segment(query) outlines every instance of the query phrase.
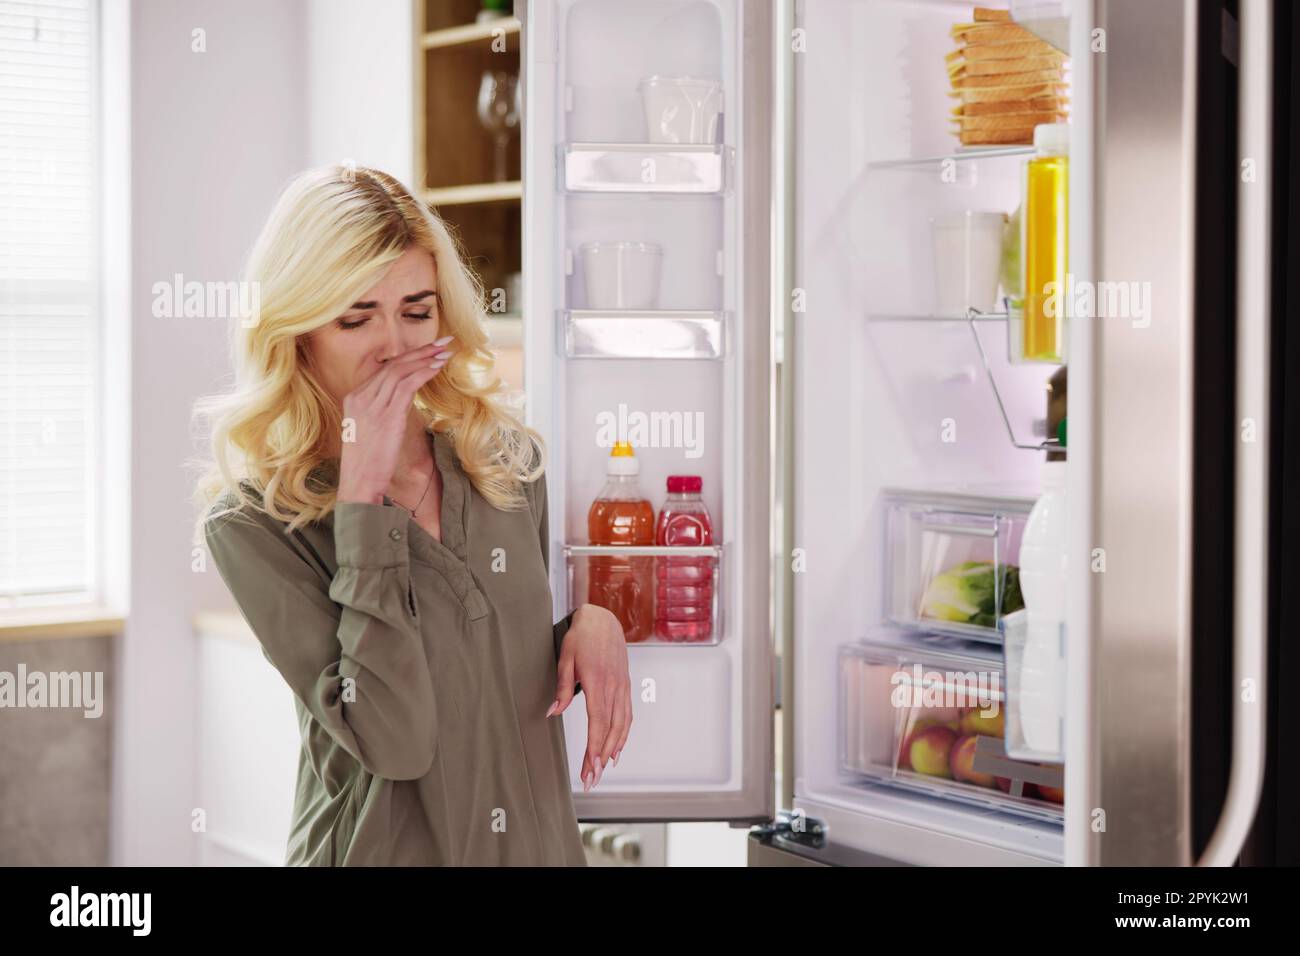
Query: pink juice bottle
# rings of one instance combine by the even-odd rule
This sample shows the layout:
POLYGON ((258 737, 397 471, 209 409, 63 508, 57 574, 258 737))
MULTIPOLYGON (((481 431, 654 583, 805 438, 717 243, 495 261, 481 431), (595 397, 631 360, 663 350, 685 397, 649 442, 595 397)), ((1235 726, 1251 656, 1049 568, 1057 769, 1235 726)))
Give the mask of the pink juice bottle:
MULTIPOLYGON (((655 634, 662 640, 676 642, 702 642, 712 638, 713 577, 714 559, 711 555, 691 556, 661 556, 656 559, 656 597, 655 634)), ((702 479, 698 476, 674 475, 667 478, 668 497, 659 515, 656 530, 656 544, 660 546, 706 546, 714 544, 711 517, 701 499, 702 479)))

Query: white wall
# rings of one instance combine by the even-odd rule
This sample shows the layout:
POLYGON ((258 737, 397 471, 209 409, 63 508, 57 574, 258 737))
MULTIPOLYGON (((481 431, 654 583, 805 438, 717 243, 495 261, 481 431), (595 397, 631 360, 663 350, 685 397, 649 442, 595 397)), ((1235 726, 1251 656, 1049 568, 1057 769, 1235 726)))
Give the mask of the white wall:
POLYGON ((116 865, 184 865, 199 862, 199 839, 191 832, 191 813, 199 801, 198 657, 192 619, 196 612, 234 608, 215 568, 191 571, 192 476, 181 463, 204 447, 190 437, 190 412, 195 399, 227 385, 230 370, 225 319, 160 319, 152 317, 152 285, 180 273, 188 280, 225 282, 237 278, 245 255, 277 194, 293 174, 308 166, 349 159, 386 170, 407 183, 412 175, 412 8, 410 0, 222 0, 131 0, 131 335, 131 487, 130 616, 118 653, 118 720, 114 728, 113 830, 110 860, 116 865), (193 51, 195 29, 204 30, 205 52, 193 51))
POLYGON ((131 296, 131 577, 129 621, 119 648, 114 758, 112 862, 117 865, 184 865, 193 862, 197 843, 189 825, 194 804, 196 649, 191 620, 195 608, 229 604, 215 568, 198 575, 191 570, 189 536, 192 519, 190 476, 180 464, 197 449, 190 439, 190 409, 198 393, 212 390, 229 369, 225 320, 152 317, 152 285, 180 273, 188 280, 229 281, 236 277, 246 251, 277 192, 306 159, 305 7, 301 0, 228 0, 219 4, 185 0, 133 0, 131 18, 132 285, 131 296), (192 51, 192 30, 205 30, 206 52, 192 51))
POLYGON ((308 153, 312 165, 352 160, 359 166, 371 166, 389 173, 410 187, 413 174, 413 10, 411 0, 307 0, 307 68, 309 103, 308 153))

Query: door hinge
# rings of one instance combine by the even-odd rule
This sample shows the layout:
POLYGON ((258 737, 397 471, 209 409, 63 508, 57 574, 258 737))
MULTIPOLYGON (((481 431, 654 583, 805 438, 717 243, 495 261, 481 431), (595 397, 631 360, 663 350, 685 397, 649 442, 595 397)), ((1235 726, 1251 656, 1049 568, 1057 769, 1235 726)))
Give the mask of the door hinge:
POLYGON ((791 811, 780 808, 775 819, 752 828, 751 833, 763 839, 767 839, 777 836, 815 848, 824 846, 827 834, 827 825, 822 821, 808 816, 800 810, 791 811))

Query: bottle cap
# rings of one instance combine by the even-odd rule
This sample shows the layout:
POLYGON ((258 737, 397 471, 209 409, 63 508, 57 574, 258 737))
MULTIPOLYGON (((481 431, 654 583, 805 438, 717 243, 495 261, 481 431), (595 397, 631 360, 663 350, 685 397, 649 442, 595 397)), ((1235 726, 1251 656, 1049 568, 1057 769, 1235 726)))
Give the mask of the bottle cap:
POLYGON ((691 475, 672 475, 667 477, 667 489, 669 493, 700 493, 702 489, 702 477, 691 475))
POLYGON ((613 445, 607 465, 607 475, 639 475, 639 462, 635 457, 633 449, 630 443, 625 441, 618 441, 613 445))
POLYGON ((1056 123, 1054 124, 1040 124, 1034 128, 1034 146, 1037 154, 1041 156, 1067 156, 1069 149, 1069 123, 1056 123))

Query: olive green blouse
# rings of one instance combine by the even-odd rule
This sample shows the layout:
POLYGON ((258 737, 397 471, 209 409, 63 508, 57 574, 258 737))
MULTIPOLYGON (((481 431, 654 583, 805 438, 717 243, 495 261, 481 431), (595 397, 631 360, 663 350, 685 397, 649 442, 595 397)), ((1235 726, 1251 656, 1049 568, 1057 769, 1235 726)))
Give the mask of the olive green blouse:
MULTIPOLYGON (((450 435, 430 431, 435 463, 443 478, 440 542, 386 495, 382 504, 338 502, 330 516, 286 536, 285 525, 252 508, 206 521, 206 540, 215 564, 263 650, 293 691, 302 741, 286 865, 586 865, 572 796, 562 718, 544 716, 556 696, 558 650, 572 616, 552 625, 545 477, 527 485, 530 510, 499 511, 479 495, 462 469, 450 435)), ((337 462, 329 461, 312 475, 337 476, 337 462)), ((230 494, 218 505, 223 510, 237 503, 230 494)))

